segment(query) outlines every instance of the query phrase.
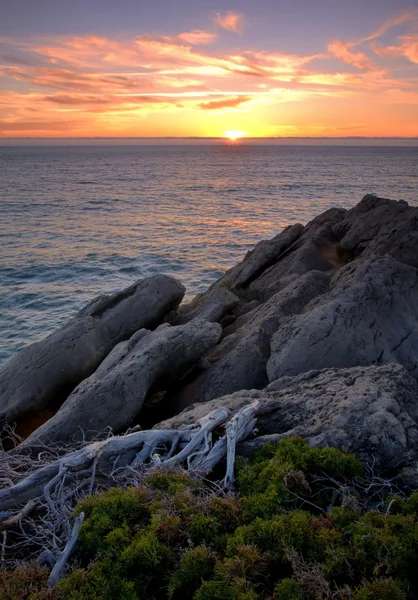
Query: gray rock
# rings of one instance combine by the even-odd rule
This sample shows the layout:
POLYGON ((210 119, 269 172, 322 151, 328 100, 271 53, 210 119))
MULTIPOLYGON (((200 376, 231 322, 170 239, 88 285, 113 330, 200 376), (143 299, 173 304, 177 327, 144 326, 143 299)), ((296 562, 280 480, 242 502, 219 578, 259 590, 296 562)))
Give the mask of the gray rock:
POLYGON ((272 239, 259 242, 252 251, 248 252, 243 261, 231 269, 221 278, 220 282, 224 281, 234 285, 236 287, 242 287, 247 285, 261 273, 278 259, 281 254, 289 248, 298 237, 303 228, 302 224, 296 224, 286 228, 272 239))
POLYGON ((359 204, 347 212, 345 218, 333 227, 333 232, 339 238, 341 247, 354 255, 366 258, 376 254, 381 255, 390 254, 400 261, 418 268, 418 207, 410 207, 407 202, 384 199, 371 195, 366 195, 359 204))
POLYGON ((386 472, 399 468, 418 459, 418 384, 401 365, 391 364, 377 367, 358 367, 350 369, 329 369, 309 372, 299 376, 280 378, 264 390, 241 391, 206 403, 193 405, 178 415, 157 425, 156 429, 177 428, 183 424, 187 425, 195 422, 214 408, 224 406, 234 412, 256 399, 260 399, 261 405, 257 420, 257 437, 242 444, 240 449, 242 453, 249 454, 267 441, 277 441, 284 437, 299 436, 305 439, 313 446, 320 447, 329 446, 346 448, 367 462, 375 461, 375 469, 386 472))
POLYGON ((219 322, 225 314, 235 308, 240 302, 239 298, 226 287, 217 285, 211 288, 206 294, 197 296, 191 303, 180 308, 175 324, 183 324, 189 322, 193 319, 204 319, 211 322, 219 322))
POLYGON ((73 319, 43 340, 26 347, 8 362, 0 371, 0 421, 13 422, 42 409, 51 403, 63 401, 71 390, 81 381, 92 373, 116 344, 127 339, 139 329, 156 327, 170 309, 177 308, 183 297, 185 289, 176 279, 162 275, 156 275, 139 281, 122 291, 112 295, 98 297, 78 313, 73 319))
POLYGON ((315 218, 302 229, 299 236, 289 248, 279 256, 275 262, 255 279, 251 283, 249 287, 250 291, 262 300, 266 300, 304 274, 313 270, 317 271, 330 272, 334 271, 347 261, 337 255, 336 246, 338 240, 332 228, 344 218, 346 211, 342 209, 333 208, 315 218))
POLYGON ((172 327, 166 325, 153 332, 136 333, 133 338, 116 346, 93 375, 83 381, 70 395, 56 414, 23 442, 23 447, 32 446, 40 442, 66 442, 80 438, 81 430, 85 431, 86 439, 110 426, 116 432, 127 428, 138 414, 150 388, 163 390, 186 373, 208 348, 216 344, 221 334, 221 325, 204 321, 194 320, 186 325, 172 327))
POLYGON ((418 378, 418 271, 387 256, 352 263, 343 268, 332 278, 331 291, 309 304, 302 313, 288 318, 273 337, 271 343, 271 355, 267 364, 267 371, 270 382, 285 375, 295 375, 314 369, 361 366, 399 362, 412 374, 418 378))
POLYGON ((301 311, 313 298, 328 291, 330 276, 320 272, 312 272, 303 276, 266 302, 245 315, 241 327, 222 341, 208 358, 208 362, 213 364, 210 368, 204 370, 197 378, 169 400, 169 405, 174 414, 194 402, 203 402, 241 389, 262 388, 268 383, 266 368, 266 364, 270 354, 270 340, 287 316, 301 311))

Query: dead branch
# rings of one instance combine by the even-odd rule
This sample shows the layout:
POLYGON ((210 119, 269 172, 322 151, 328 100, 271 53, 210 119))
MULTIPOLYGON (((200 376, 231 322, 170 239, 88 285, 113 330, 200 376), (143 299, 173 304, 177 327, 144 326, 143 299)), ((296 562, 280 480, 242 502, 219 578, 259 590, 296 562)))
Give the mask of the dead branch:
POLYGON ((227 473, 222 485, 229 488, 233 483, 236 444, 250 435, 254 429, 258 405, 258 401, 250 404, 232 417, 227 409, 219 407, 191 426, 184 426, 176 430, 132 430, 124 435, 116 436, 109 435, 104 439, 64 448, 37 447, 37 459, 27 448, 20 455, 17 449, 10 453, 0 452, 0 468, 4 467, 5 476, 0 479, 0 509, 6 518, 0 526, 5 529, 18 525, 18 531, 13 530, 13 543, 6 545, 7 539, 3 538, 2 555, 12 557, 23 549, 37 556, 48 557, 48 564, 55 564, 51 577, 52 585, 60 577, 76 542, 81 522, 77 521, 71 526, 73 509, 77 502, 96 491, 116 487, 139 486, 142 482, 147 471, 164 467, 182 468, 202 476, 208 473, 223 459, 227 456, 227 473), (36 506, 36 518, 29 517, 36 506))

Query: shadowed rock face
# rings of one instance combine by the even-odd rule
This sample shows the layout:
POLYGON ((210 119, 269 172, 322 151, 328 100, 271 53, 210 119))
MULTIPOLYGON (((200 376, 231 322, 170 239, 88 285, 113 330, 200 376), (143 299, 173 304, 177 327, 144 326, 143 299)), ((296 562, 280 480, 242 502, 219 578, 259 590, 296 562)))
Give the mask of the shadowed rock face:
POLYGON ((283 437, 299 436, 309 441, 311 445, 321 447, 328 446, 345 447, 367 462, 375 461, 376 470, 389 471, 418 459, 418 386, 416 380, 400 365, 392 364, 378 367, 358 367, 350 369, 329 369, 308 372, 296 377, 282 377, 262 391, 256 390, 242 391, 202 404, 193 405, 178 415, 157 425, 155 429, 176 428, 183 424, 192 424, 216 407, 225 407, 235 412, 255 399, 260 399, 261 408, 257 416, 258 437, 241 445, 241 453, 250 453, 267 441, 277 441, 283 437))
POLYGON ((270 354, 270 340, 287 316, 299 312, 314 298, 328 291, 330 276, 320 272, 312 272, 303 276, 272 297, 268 301, 247 314, 243 324, 236 332, 224 338, 208 358, 209 368, 188 385, 168 400, 169 410, 174 414, 195 402, 203 402, 241 389, 262 388, 268 383, 266 368, 266 364, 270 354))
POLYGON ((92 373, 117 343, 127 339, 139 329, 156 327, 170 310, 177 308, 183 297, 185 289, 183 285, 173 278, 161 274, 139 281, 121 292, 107 296, 100 296, 79 312, 72 320, 43 340, 26 347, 7 363, 0 371, 0 421, 13 422, 26 413, 36 413, 51 403, 62 401, 77 384, 92 373))
POLYGON ((219 340, 222 328, 219 324, 196 320, 188 324, 175 327, 163 326, 154 332, 142 331, 136 333, 131 339, 116 346, 91 377, 87 378, 72 392, 56 415, 39 428, 22 445, 51 441, 68 442, 74 439, 81 439, 81 429, 87 439, 109 427, 118 432, 127 428, 138 414, 150 388, 157 385, 161 390, 182 376, 199 357, 219 340))
POLYGON ((400 363, 414 376, 418 378, 418 271, 387 256, 369 259, 353 263, 342 269, 332 279, 330 292, 320 297, 305 308, 301 314, 289 317, 272 337, 271 354, 267 364, 269 382, 285 375, 295 375, 313 369, 375 365, 396 362, 400 363))
POLYGON ((318 216, 304 227, 297 225, 287 228, 271 240, 259 243, 240 263, 231 269, 200 298, 201 306, 206 304, 217 287, 226 285, 242 298, 257 299, 255 307, 247 313, 242 303, 232 311, 234 317, 227 323, 221 343, 207 359, 206 369, 170 398, 172 415, 194 402, 202 402, 240 389, 261 388, 279 376, 297 374, 316 368, 380 364, 397 360, 418 377, 418 333, 412 332, 418 313, 416 272, 414 266, 418 261, 418 208, 410 207, 406 203, 366 196, 357 206, 349 211, 333 208, 318 216))

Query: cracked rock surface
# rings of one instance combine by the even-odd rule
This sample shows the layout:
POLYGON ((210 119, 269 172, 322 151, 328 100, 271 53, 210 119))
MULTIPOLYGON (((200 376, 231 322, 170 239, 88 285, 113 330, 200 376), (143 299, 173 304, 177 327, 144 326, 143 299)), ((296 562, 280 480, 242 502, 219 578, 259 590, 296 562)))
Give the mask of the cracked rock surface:
POLYGON ((418 378, 418 270, 397 261, 389 256, 372 258, 353 263, 341 269, 332 279, 330 292, 313 301, 299 314, 288 318, 273 336, 271 343, 271 355, 267 364, 269 382, 286 375, 295 375, 313 369, 375 365, 397 362, 402 365, 414 376, 418 378))
POLYGON ((267 441, 277 441, 283 437, 300 436, 314 446, 321 447, 326 446, 345 447, 370 464, 374 461, 376 469, 387 472, 418 460, 418 386, 416 380, 399 364, 381 366, 311 371, 295 377, 282 377, 263 390, 242 391, 202 404, 195 404, 176 416, 157 425, 157 429, 176 428, 182 424, 194 423, 213 408, 223 406, 234 412, 255 399, 260 399, 261 408, 257 415, 257 438, 241 444, 241 453, 250 453, 267 441))
POLYGON ((127 429, 138 414, 150 388, 156 384, 163 389, 185 373, 196 360, 210 347, 216 344, 221 334, 221 325, 204 321, 195 320, 187 324, 173 327, 168 325, 158 328, 155 332, 139 331, 131 339, 116 346, 91 377, 84 380, 70 395, 56 414, 24 441, 23 446, 46 441, 68 442, 74 439, 80 439, 82 430, 87 439, 109 427, 115 432, 127 429))
POLYGON ((76 385, 91 374, 114 347, 118 343, 129 338, 140 328, 153 328, 159 325, 167 313, 179 305, 184 295, 185 288, 180 282, 173 278, 163 275, 156 275, 139 281, 131 286, 115 294, 97 297, 65 325, 41 341, 27 346, 8 362, 0 371, 0 421, 13 422, 26 413, 39 411, 49 404, 66 397, 76 385))

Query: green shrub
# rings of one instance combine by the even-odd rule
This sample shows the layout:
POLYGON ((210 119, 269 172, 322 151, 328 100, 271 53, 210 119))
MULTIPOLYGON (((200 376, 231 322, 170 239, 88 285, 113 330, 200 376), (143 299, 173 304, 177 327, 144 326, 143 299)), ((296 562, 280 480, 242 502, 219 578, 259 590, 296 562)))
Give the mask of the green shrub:
POLYGON ((361 496, 355 479, 362 475, 362 466, 355 457, 335 449, 314 449, 301 439, 286 439, 275 445, 266 445, 251 459, 237 459, 237 495, 217 495, 218 487, 199 481, 180 471, 159 469, 147 477, 142 488, 116 489, 90 497, 79 504, 75 512, 84 511, 86 516, 80 534, 76 558, 78 568, 64 578, 55 591, 46 589, 47 570, 28 566, 9 573, 0 573, 1 600, 117 600, 297 600, 316 598, 323 600, 401 600, 418 598, 418 492, 405 499, 400 496, 379 499, 380 511, 363 508, 369 500, 361 496))
POLYGON ((249 588, 244 580, 236 580, 217 579, 209 581, 205 581, 193 597, 193 600, 258 600, 259 597, 253 589, 249 588))
POLYGON ((303 596, 301 588, 299 584, 295 579, 289 578, 285 578, 276 585, 274 589, 274 596, 275 600, 303 600, 303 596))
POLYGON ((210 578, 213 572, 216 556, 212 551, 204 547, 198 547, 189 550, 185 553, 180 562, 178 569, 172 573, 170 580, 168 591, 168 596, 170 599, 181 598, 192 598, 195 592, 202 585, 202 580, 210 578))
POLYGON ((366 583, 355 591, 353 598, 353 600, 406 600, 406 595, 400 585, 391 579, 378 579, 367 583, 366 583))
POLYGON ((333 448, 318 449, 309 447, 306 441, 296 438, 286 438, 277 445, 267 444, 259 450, 251 462, 243 459, 237 461, 237 485, 241 496, 246 518, 250 521, 257 517, 268 518, 280 512, 285 508, 308 508, 312 510, 311 499, 314 495, 317 510, 326 509, 338 491, 329 487, 322 486, 315 480, 315 476, 330 476, 344 483, 362 474, 362 466, 359 460, 347 453, 333 448))

